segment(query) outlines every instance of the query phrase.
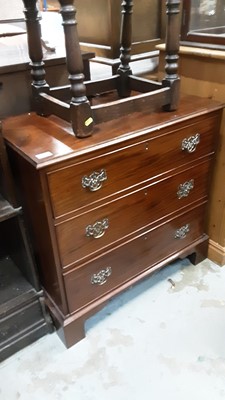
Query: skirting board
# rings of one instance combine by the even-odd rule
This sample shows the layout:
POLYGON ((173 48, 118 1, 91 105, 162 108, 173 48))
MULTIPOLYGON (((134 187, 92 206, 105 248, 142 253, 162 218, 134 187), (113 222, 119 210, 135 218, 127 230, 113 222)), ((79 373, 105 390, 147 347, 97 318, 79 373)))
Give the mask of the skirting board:
POLYGON ((223 247, 217 243, 210 239, 209 238, 208 256, 209 259, 217 264, 221 266, 225 266, 225 247, 223 247))

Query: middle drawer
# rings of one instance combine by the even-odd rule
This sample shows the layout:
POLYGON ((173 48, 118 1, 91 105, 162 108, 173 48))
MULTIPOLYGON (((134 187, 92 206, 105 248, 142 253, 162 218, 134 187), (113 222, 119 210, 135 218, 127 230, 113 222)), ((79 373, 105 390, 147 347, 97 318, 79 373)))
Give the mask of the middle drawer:
POLYGON ((100 251, 125 237, 166 216, 206 196, 207 196, 208 180, 210 161, 208 161, 200 164, 183 172, 164 179, 135 192, 105 204, 88 212, 58 224, 56 224, 56 234, 61 262, 63 267, 76 263, 92 254, 100 251))

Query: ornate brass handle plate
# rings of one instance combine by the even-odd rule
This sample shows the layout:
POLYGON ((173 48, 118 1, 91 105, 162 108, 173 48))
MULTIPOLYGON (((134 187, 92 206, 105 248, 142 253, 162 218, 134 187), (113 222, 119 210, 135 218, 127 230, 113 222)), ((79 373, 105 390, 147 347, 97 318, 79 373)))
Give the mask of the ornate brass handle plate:
POLYGON ((105 233, 106 229, 108 229, 109 225, 109 220, 106 218, 105 218, 101 221, 97 221, 92 225, 88 225, 86 228, 86 236, 88 237, 93 236, 94 238, 98 238, 102 237, 105 233))
POLYGON ((103 169, 99 170, 101 171, 95 171, 88 176, 86 175, 82 177, 82 187, 85 188, 89 188, 90 191, 95 191, 99 190, 102 186, 102 182, 106 180, 107 180, 107 175, 105 170, 103 169))
POLYGON ((200 134, 198 133, 188 138, 183 139, 181 147, 182 151, 185 150, 189 153, 191 153, 195 151, 197 147, 197 146, 200 142, 200 134))
POLYGON ((184 239, 187 235, 188 232, 189 234, 190 228, 189 224, 187 224, 185 225, 180 228, 176 230, 175 235, 175 237, 174 235, 175 239, 184 239))
POLYGON ((111 267, 106 267, 108 268, 103 269, 96 273, 91 276, 91 282, 92 284, 103 285, 105 283, 106 283, 108 277, 112 274, 112 270, 111 267))
POLYGON ((191 181, 187 181, 182 184, 181 183, 178 187, 177 195, 178 199, 185 198, 183 197, 188 197, 188 196, 190 192, 194 187, 194 179, 189 180, 191 181))

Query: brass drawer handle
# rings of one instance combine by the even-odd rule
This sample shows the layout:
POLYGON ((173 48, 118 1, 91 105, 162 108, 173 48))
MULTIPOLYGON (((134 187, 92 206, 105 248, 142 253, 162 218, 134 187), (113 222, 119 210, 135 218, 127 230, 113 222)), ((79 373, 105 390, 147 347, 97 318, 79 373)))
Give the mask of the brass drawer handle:
POLYGON ((88 225, 86 228, 86 235, 87 237, 92 236, 95 238, 99 238, 103 236, 104 235, 106 230, 109 226, 109 220, 106 218, 105 218, 101 221, 97 221, 92 225, 88 225))
POLYGON ((82 187, 85 188, 89 188, 90 191, 95 191, 99 190, 102 186, 102 182, 106 180, 107 180, 107 175, 105 170, 103 169, 99 170, 101 171, 95 171, 88 176, 87 175, 83 176, 82 181, 82 187))
POLYGON ((188 196, 190 192, 194 187, 194 179, 189 180, 191 181, 187 181, 182 184, 181 183, 178 187, 177 195, 178 199, 180 199, 184 197, 188 197, 188 196))
POLYGON ((180 228, 176 230, 175 235, 175 237, 174 235, 175 239, 184 239, 187 235, 188 232, 189 234, 190 228, 189 224, 187 224, 185 225, 180 228))
POLYGON ((197 146, 200 142, 200 134, 198 133, 188 138, 183 139, 181 147, 182 151, 185 150, 189 153, 191 153, 195 151, 197 147, 197 146))
POLYGON ((106 283, 108 277, 112 274, 112 270, 111 267, 107 267, 107 268, 101 270, 97 273, 93 274, 91 277, 91 283, 93 284, 102 285, 106 283))

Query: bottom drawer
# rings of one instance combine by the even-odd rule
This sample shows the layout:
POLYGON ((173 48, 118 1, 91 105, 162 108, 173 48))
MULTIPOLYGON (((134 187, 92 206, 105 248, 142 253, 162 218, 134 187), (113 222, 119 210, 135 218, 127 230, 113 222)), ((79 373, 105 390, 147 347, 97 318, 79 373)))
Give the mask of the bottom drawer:
POLYGON ((64 274, 65 287, 68 301, 69 312, 72 313, 109 292, 145 270, 149 268, 189 245, 203 235, 204 229, 205 203, 194 208, 190 211, 182 214, 175 218, 170 220, 159 226, 148 231, 134 239, 97 258, 81 267, 64 274))

